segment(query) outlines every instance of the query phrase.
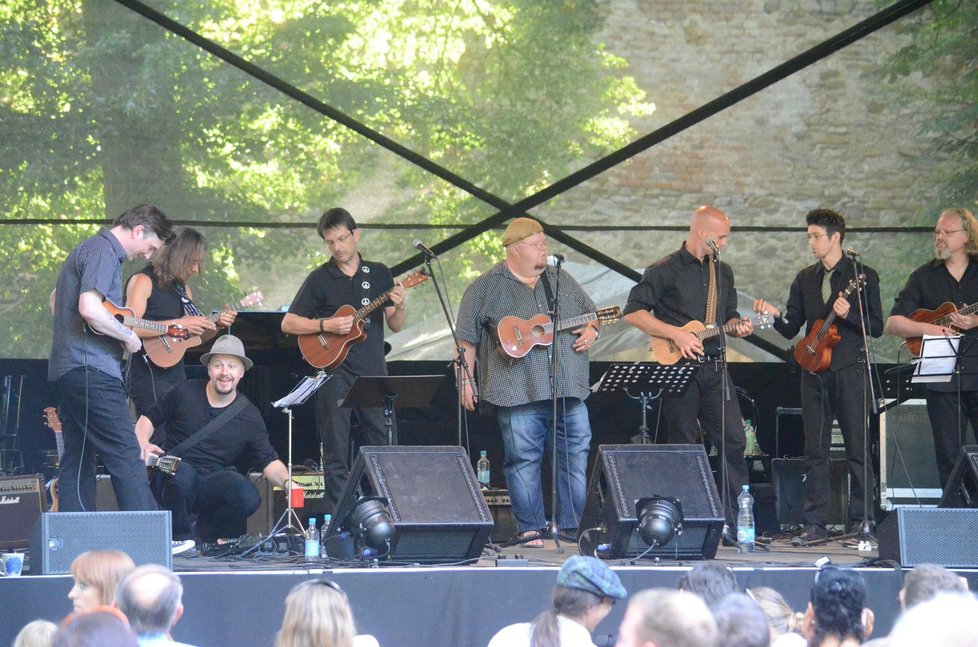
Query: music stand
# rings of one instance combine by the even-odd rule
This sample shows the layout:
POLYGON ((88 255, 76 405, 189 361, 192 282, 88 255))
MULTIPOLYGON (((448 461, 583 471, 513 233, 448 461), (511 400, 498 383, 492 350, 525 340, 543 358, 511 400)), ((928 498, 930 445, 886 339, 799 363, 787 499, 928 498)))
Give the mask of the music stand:
POLYGON ((270 537, 288 529, 302 533, 303 527, 301 521, 293 509, 291 492, 293 483, 292 478, 293 469, 292 458, 293 424, 292 406, 304 403, 327 381, 333 377, 324 371, 319 371, 315 377, 305 377, 284 397, 272 403, 273 407, 282 409, 288 418, 288 435, 287 464, 289 489, 285 492, 287 504, 286 509, 269 532, 270 537), (298 526, 293 526, 292 522, 293 518, 297 522, 298 526))
POLYGON ((419 375, 415 376, 360 376, 356 377, 347 394, 339 403, 339 407, 350 408, 358 406, 365 407, 384 408, 385 427, 387 432, 389 446, 394 445, 393 430, 393 415, 395 407, 428 407, 444 376, 440 375, 419 375))
POLYGON ((597 385, 596 392, 606 392, 623 391, 628 398, 641 402, 642 412, 640 430, 643 444, 649 444, 647 421, 647 406, 650 401, 666 396, 677 397, 682 395, 688 387, 700 365, 689 363, 668 365, 650 362, 638 362, 636 363, 612 363, 597 385), (632 386, 639 390, 637 396, 631 393, 632 386))
POLYGON ((942 335, 923 335, 919 360, 915 360, 916 365, 911 379, 912 383, 945 383, 950 381, 952 377, 957 371, 957 365, 961 336, 946 337, 942 335))

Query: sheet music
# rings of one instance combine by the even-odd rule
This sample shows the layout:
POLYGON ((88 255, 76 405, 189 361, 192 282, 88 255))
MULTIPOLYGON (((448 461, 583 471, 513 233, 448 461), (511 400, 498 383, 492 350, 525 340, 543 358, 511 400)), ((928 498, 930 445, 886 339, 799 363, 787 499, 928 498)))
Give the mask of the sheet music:
POLYGON ((320 371, 315 377, 304 377, 296 387, 284 397, 272 403, 273 407, 280 408, 288 407, 305 402, 331 376, 323 371, 320 371))
POLYGON ((948 337, 941 335, 923 335, 920 358, 915 361, 916 365, 912 379, 913 383, 942 383, 949 382, 955 371, 959 346, 962 335, 956 335, 948 337))

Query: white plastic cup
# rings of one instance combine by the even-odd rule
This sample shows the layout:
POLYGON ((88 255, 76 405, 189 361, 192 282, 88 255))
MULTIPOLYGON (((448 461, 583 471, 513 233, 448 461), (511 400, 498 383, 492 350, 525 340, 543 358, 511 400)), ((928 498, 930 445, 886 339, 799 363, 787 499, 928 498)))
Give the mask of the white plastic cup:
POLYGON ((21 553, 2 553, 3 575, 9 577, 18 577, 22 574, 24 555, 21 553))

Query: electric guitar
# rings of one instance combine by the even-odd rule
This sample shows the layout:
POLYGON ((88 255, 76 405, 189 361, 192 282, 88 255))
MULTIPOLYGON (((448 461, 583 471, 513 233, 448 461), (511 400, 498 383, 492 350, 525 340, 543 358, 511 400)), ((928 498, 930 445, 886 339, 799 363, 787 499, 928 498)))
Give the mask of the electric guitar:
MULTIPOLYGON (((54 434, 57 450, 58 468, 64 451, 64 446, 61 422, 55 408, 50 406, 44 408, 43 412, 45 416, 45 424, 51 429, 54 434)), ((51 502, 49 512, 58 512, 59 505, 58 496, 58 477, 56 476, 48 482, 47 487, 51 502)))
MULTIPOLYGON (((136 328, 164 333, 168 336, 186 339, 192 335, 188 330, 178 325, 168 325, 162 322, 143 319, 135 317, 135 311, 131 308, 117 305, 108 299, 103 299, 102 304, 106 311, 125 327, 132 329, 136 328)), ((103 334, 89 326, 90 330, 97 334, 103 334)))
MULTIPOLYGON (((514 316, 503 317, 497 324, 496 331, 499 342, 499 351, 504 357, 523 358, 535 345, 548 346, 552 344, 554 335, 554 325, 549 315, 539 314, 527 320, 514 316)), ((593 313, 589 313, 557 321, 557 332, 577 328, 596 320, 602 323, 609 323, 619 320, 622 315, 619 307, 613 306, 600 309, 593 313)))
MULTIPOLYGON (((916 322, 927 323, 954 329, 949 316, 956 312, 964 316, 975 314, 978 310, 978 303, 963 306, 959 308, 951 302, 946 302, 938 308, 931 310, 921 308, 914 311, 908 318, 916 322)), ((922 337, 911 337, 906 339, 907 349, 916 357, 920 356, 922 344, 922 337)))
MULTIPOLYGON (((327 332, 303 334, 298 336, 298 345, 305 360, 314 368, 332 370, 341 365, 348 355, 350 348, 366 339, 364 328, 369 315, 387 302, 393 290, 393 288, 357 310, 351 305, 343 305, 334 313, 333 317, 353 316, 353 325, 350 331, 343 335, 327 332)), ((401 286, 406 289, 414 287, 428 280, 428 276, 419 270, 396 283, 394 287, 401 286)))
MULTIPOLYGON (((825 320, 818 320, 814 323, 810 333, 795 346, 793 353, 794 358, 801 368, 812 373, 820 373, 826 371, 830 366, 833 348, 838 344, 841 338, 837 329, 837 325, 833 323, 837 314, 832 310, 825 320)), ((842 298, 847 298, 857 287, 865 284, 866 278, 864 274, 860 274, 849 282, 848 286, 842 293, 842 298)))
MULTIPOLYGON (((175 337, 167 334, 157 337, 143 339, 143 347, 149 359, 157 366, 163 368, 169 368, 180 362, 188 349, 199 345, 214 335, 215 331, 208 331, 203 335, 195 335, 187 337, 179 336, 175 337)), ((206 317, 215 324, 223 313, 240 310, 260 304, 263 300, 263 294, 258 290, 247 295, 235 304, 226 306, 219 312, 214 313, 206 317)))
MULTIPOLYGON (((650 350, 654 356, 654 360, 661 364, 671 365, 683 358, 682 352, 671 339, 651 336, 650 350)), ((695 334, 700 341, 719 335, 722 331, 725 335, 733 332, 738 324, 748 319, 733 320, 722 326, 715 326, 709 329, 701 322, 692 320, 681 328, 695 334)), ((773 325, 774 317, 769 314, 758 314, 748 317, 755 329, 762 329, 773 325)))

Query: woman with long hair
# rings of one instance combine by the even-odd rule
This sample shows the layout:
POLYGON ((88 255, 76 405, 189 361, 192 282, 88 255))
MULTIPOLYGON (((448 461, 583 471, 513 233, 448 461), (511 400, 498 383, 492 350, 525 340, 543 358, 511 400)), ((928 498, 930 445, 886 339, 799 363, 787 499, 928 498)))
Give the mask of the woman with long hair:
POLYGON ((370 636, 358 636, 348 598, 337 584, 325 577, 300 583, 292 589, 286 599, 283 622, 274 647, 376 647, 378 642, 370 636))

